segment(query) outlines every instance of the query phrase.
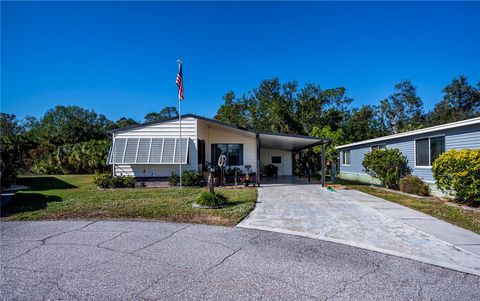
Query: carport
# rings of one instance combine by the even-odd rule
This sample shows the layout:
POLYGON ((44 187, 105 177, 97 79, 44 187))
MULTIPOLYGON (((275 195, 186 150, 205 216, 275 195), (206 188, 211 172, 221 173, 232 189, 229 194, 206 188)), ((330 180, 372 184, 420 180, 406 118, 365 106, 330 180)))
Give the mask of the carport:
MULTIPOLYGON (((257 163, 256 170, 259 171, 259 175, 264 175, 265 166, 272 165, 283 169, 277 174, 281 176, 293 176, 293 169, 295 165, 295 154, 303 150, 309 149, 316 146, 321 146, 321 164, 322 186, 325 186, 326 169, 325 158, 326 155, 325 150, 328 143, 331 143, 331 139, 327 138, 298 135, 284 134, 277 134, 262 132, 256 132, 257 152, 257 163)), ((261 185, 261 176, 257 176, 257 185, 261 185)), ((310 156, 314 156, 312 152, 310 156)))

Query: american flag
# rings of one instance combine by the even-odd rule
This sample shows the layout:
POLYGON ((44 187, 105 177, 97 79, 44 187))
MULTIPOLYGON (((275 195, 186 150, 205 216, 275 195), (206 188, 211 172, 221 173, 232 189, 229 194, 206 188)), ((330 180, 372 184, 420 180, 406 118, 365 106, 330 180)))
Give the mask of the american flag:
POLYGON ((179 67, 178 73, 176 79, 176 83, 178 87, 178 96, 179 100, 183 100, 184 98, 184 91, 183 82, 182 67, 182 63, 180 60, 178 61, 179 67))

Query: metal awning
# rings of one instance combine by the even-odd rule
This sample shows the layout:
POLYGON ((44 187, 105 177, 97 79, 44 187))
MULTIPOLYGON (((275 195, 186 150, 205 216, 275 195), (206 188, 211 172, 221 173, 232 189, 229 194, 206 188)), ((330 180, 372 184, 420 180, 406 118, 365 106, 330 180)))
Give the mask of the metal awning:
POLYGON ((110 153, 109 160, 109 164, 185 164, 187 163, 189 143, 190 139, 186 138, 181 138, 181 144, 179 138, 165 138, 157 137, 155 138, 114 138, 113 147, 110 153))

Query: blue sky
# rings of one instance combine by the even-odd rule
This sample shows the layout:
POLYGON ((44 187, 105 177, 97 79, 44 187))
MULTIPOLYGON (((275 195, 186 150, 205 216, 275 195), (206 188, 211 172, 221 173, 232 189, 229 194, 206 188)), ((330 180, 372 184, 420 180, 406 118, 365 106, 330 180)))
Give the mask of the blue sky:
POLYGON ((344 86, 355 105, 374 104, 392 93, 394 83, 409 78, 417 87, 428 110, 442 97, 441 89, 455 76, 466 74, 472 84, 480 81, 480 2, 456 3, 430 3, 326 2, 318 3, 254 2, 232 3, 93 2, 1 2, 1 111, 15 114, 22 119, 27 115, 40 116, 52 106, 74 104, 103 113, 113 120, 126 115, 141 121, 146 113, 177 104, 175 80, 178 57, 184 60, 185 99, 181 111, 212 117, 222 102, 221 96, 232 89, 238 96, 256 87, 261 80, 276 77, 283 81, 297 80, 301 85, 312 81, 326 88, 344 86))

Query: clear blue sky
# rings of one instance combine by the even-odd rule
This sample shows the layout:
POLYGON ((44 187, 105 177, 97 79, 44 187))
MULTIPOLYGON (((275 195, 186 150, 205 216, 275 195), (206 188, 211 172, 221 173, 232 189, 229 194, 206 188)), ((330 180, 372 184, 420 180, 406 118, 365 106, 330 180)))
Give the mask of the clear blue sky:
POLYGON ((175 80, 177 70, 176 59, 183 58, 186 101, 182 104, 182 111, 212 117, 222 102, 221 96, 231 89, 240 95, 257 86, 262 79, 277 77, 282 81, 315 82, 326 88, 345 86, 355 105, 374 104, 391 93, 396 82, 405 79, 413 80, 428 110, 441 98, 441 89, 455 76, 466 74, 472 84, 480 81, 480 2, 458 3, 377 3, 333 2, 313 3, 234 3, 90 2, 69 3, 1 2, 1 111, 15 114, 22 119, 27 115, 40 116, 52 106, 73 104, 93 109, 112 119, 127 116, 141 121, 146 113, 177 104, 175 80))

